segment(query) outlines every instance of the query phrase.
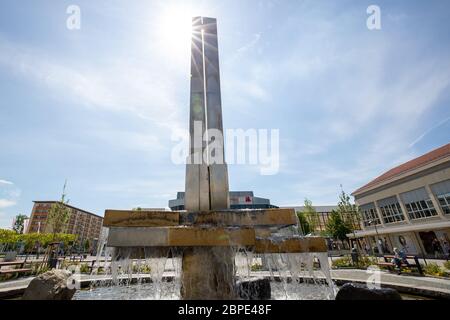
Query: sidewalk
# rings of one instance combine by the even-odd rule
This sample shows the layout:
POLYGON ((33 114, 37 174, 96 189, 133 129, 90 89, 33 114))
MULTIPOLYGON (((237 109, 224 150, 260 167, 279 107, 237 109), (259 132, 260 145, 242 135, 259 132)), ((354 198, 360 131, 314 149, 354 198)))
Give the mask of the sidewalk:
MULTIPOLYGON (((418 258, 419 262, 420 263, 424 265, 431 263, 435 263, 439 265, 440 267, 444 267, 444 263, 448 260, 440 259, 432 259, 428 258, 424 259, 422 258, 418 258)), ((345 255, 343 256, 335 256, 329 257, 329 262, 331 266, 332 261, 335 260, 339 259, 344 257, 345 255)), ((381 255, 380 257, 376 257, 381 261, 383 260, 383 257, 381 255)), ((349 255, 347 254, 346 256, 348 257, 349 255)), ((369 256, 372 258, 373 258, 373 256, 369 256)))
MULTIPOLYGON (((450 298, 450 279, 439 278, 404 275, 399 275, 383 271, 379 272, 380 280, 382 286, 391 287, 400 291, 421 295, 435 295, 435 297, 450 298)), ((366 283, 374 278, 374 274, 370 273, 365 270, 353 269, 347 269, 343 270, 332 270, 331 273, 333 280, 348 282, 355 282, 366 283)))

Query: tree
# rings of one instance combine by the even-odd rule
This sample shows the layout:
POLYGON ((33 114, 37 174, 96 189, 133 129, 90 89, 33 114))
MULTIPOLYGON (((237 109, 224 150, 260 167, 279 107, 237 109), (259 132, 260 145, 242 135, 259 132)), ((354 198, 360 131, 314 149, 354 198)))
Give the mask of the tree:
POLYGON ((358 210, 356 205, 351 203, 350 200, 350 196, 346 194, 341 185, 341 192, 339 196, 338 208, 338 212, 340 213, 342 217, 350 226, 352 231, 354 230, 354 226, 358 224, 359 224, 360 219, 359 218, 358 210))
POLYGON ((299 223, 299 228, 306 236, 306 234, 315 233, 317 224, 319 220, 319 216, 316 210, 312 205, 312 201, 306 198, 305 199, 304 203, 305 205, 303 211, 299 212, 297 212, 297 215, 299 223))
POLYGON ((351 225, 342 218, 341 214, 337 211, 333 210, 331 213, 326 225, 326 230, 329 235, 336 239, 338 239, 342 241, 348 240, 347 234, 351 232, 352 232, 352 230, 351 225))
POLYGON ((299 231, 306 235, 310 233, 311 233, 311 228, 307 218, 306 217, 305 213, 301 211, 299 211, 298 210, 297 215, 299 222, 299 231))
POLYGON ((66 198, 66 193, 65 193, 67 181, 64 184, 62 196, 60 201, 53 203, 49 211, 46 228, 47 228, 47 232, 52 234, 53 241, 56 240, 56 235, 59 233, 64 233, 66 230, 67 224, 70 218, 71 210, 66 206, 69 202, 66 198))
POLYGON ((3 250, 7 250, 13 248, 14 248, 15 244, 19 241, 19 236, 16 232, 12 230, 0 229, 0 245, 4 246, 3 250))
POLYGON ((29 218, 26 215, 20 214, 16 216, 15 219, 13 227, 13 229, 16 233, 21 234, 24 232, 24 221, 29 218))
POLYGON ((355 219, 358 215, 356 206, 350 202, 350 196, 346 194, 341 185, 341 191, 339 195, 338 208, 337 210, 333 210, 331 213, 326 226, 326 230, 329 235, 336 239, 343 241, 348 241, 347 233, 348 234, 354 231, 355 219))
POLYGON ((14 231, 10 230, 0 229, 0 248, 4 246, 3 250, 10 249, 14 249, 19 242, 23 243, 25 247, 26 256, 26 260, 27 260, 29 253, 33 251, 34 249, 38 250, 37 243, 44 248, 48 246, 52 242, 59 242, 63 243, 66 247, 77 239, 77 235, 71 234, 63 234, 59 233, 54 235, 45 233, 40 233, 18 234, 14 231))
POLYGON ((305 198, 304 203, 304 207, 303 211, 299 212, 297 212, 297 214, 299 221, 299 227, 301 230, 305 235, 307 234, 314 233, 317 225, 318 219, 318 214, 315 209, 312 205, 312 201, 308 200, 310 199, 305 198))
POLYGON ((314 233, 316 229, 319 219, 318 213, 315 209, 312 204, 312 201, 306 198, 305 197, 304 204, 304 212, 309 224, 310 228, 310 233, 314 233))

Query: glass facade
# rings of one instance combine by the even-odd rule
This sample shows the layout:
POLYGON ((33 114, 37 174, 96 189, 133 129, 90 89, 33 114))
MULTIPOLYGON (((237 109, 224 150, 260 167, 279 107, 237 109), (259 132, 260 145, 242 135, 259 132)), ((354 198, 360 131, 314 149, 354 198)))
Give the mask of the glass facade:
POLYGON ((430 186, 432 191, 437 198, 442 209, 445 215, 446 214, 450 214, 450 180, 446 180, 439 183, 430 186))
POLYGON ((360 212, 364 226, 366 227, 368 226, 379 225, 382 223, 381 222, 377 213, 376 210, 374 203, 370 203, 359 207, 360 212))
POLYGON ((413 220, 416 219, 420 219, 435 216, 439 215, 438 214, 425 188, 420 188, 415 190, 400 194, 401 195, 402 200, 406 207, 409 218, 413 220))
POLYGON ((400 205, 398 201, 396 196, 392 196, 394 197, 391 197, 380 200, 377 202, 381 212, 383 220, 383 222, 387 224, 391 223, 400 222, 405 220, 405 217, 403 213, 400 205))
POLYGON ((450 214, 450 193, 446 193, 448 194, 445 194, 437 196, 439 202, 442 209, 445 215, 446 214, 450 214))

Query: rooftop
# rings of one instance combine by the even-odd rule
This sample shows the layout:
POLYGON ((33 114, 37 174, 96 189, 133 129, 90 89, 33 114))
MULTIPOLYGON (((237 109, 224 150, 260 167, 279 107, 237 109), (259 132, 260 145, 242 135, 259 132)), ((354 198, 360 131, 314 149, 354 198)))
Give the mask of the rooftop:
MULTIPOLYGON (((68 207, 85 213, 98 217, 103 219, 103 217, 88 211, 72 206, 68 204, 64 204, 68 207)), ((32 201, 35 203, 39 203, 39 204, 43 203, 50 204, 58 202, 56 201, 50 200, 52 201, 32 201)))
POLYGON ((417 158, 411 160, 389 170, 360 188, 353 192, 352 195, 358 194, 371 188, 379 185, 388 180, 409 172, 441 159, 450 156, 450 143, 431 151, 417 158))
MULTIPOLYGON (((313 205, 312 207, 319 213, 329 213, 333 210, 337 210, 339 206, 335 205, 319 205, 317 206, 313 205)), ((282 208, 294 208, 295 211, 303 211, 305 210, 305 206, 282 206, 282 208)))

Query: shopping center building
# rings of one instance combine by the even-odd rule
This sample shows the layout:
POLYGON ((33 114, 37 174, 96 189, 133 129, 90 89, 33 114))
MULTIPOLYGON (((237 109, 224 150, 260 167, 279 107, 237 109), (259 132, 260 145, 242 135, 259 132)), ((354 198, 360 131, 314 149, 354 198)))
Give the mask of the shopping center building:
POLYGON ((403 249, 408 253, 428 257, 443 256, 444 251, 448 251, 450 234, 450 143, 396 167, 383 174, 352 193, 359 208, 362 220, 362 230, 347 235, 351 238, 364 238, 364 242, 371 248, 377 248, 382 252, 391 252, 394 247, 403 249))
MULTIPOLYGON (((253 191, 229 191, 230 207, 232 209, 257 209, 278 208, 271 204, 269 199, 254 196, 253 191)), ((169 200, 169 208, 172 210, 184 210, 184 202, 185 192, 178 192, 176 199, 169 200)))

